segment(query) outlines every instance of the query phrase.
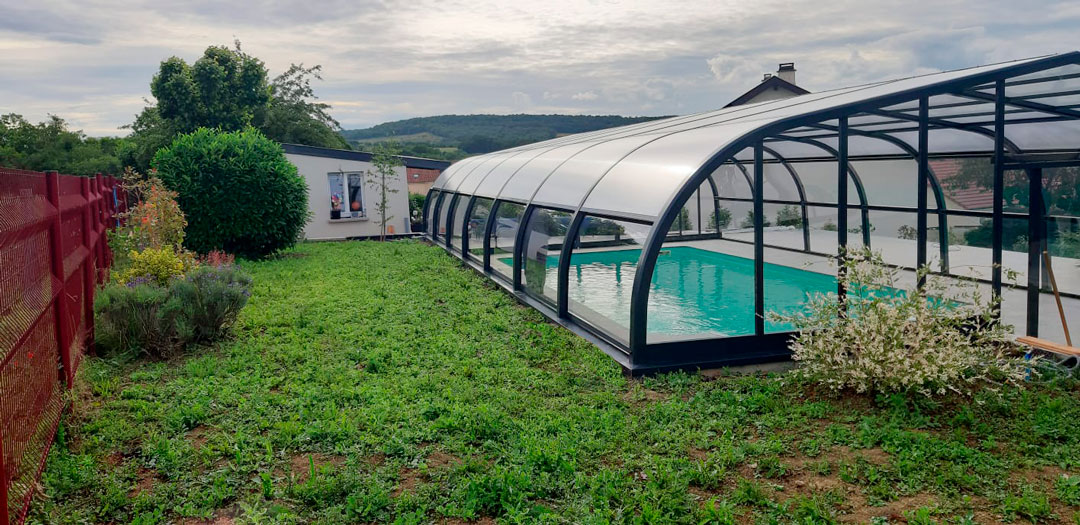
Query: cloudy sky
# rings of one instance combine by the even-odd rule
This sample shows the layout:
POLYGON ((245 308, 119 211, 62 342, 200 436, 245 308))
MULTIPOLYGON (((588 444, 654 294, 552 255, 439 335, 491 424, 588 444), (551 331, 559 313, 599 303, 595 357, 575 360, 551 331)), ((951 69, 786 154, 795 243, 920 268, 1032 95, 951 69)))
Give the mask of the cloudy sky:
POLYGON ((57 1, 0 0, 0 113, 17 112, 35 121, 55 113, 91 135, 119 135, 150 96, 149 81, 161 60, 174 55, 193 62, 207 46, 241 40, 246 51, 264 60, 273 76, 295 63, 322 64, 325 78, 315 89, 345 128, 364 127, 395 119, 453 113, 547 113, 648 115, 685 114, 719 107, 760 81, 762 73, 774 71, 778 62, 795 61, 799 84, 812 91, 927 72, 1080 49, 1080 1, 999 0, 813 1, 734 0, 670 1, 586 0, 414 0, 404 1, 326 0, 236 1, 209 0, 57 1))

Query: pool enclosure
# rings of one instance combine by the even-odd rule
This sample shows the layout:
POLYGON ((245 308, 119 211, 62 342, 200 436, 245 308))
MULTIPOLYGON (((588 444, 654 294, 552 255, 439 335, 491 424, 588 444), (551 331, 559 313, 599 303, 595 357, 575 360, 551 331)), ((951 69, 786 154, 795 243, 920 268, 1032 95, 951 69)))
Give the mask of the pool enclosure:
POLYGON ((1018 332, 1064 342, 1062 325, 1048 278, 1053 268, 1066 318, 1080 322, 1080 52, 1063 54, 862 85, 568 136, 465 159, 450 166, 435 182, 424 209, 425 236, 557 322, 592 340, 631 372, 742 364, 787 359, 790 328, 765 314, 798 310, 809 292, 839 290, 835 260, 852 248, 870 247, 914 280, 914 269, 928 264, 940 277, 972 277, 1003 300, 1002 317, 1018 332))

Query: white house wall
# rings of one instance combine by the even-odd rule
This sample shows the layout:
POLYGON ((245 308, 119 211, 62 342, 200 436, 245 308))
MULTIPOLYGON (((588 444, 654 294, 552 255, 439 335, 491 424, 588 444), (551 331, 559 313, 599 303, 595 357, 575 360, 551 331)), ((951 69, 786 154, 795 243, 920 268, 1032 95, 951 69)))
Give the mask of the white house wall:
MULTIPOLYGON (((367 176, 362 191, 362 204, 366 217, 331 220, 329 174, 339 172, 374 172, 374 165, 368 162, 287 153, 285 157, 297 167, 299 174, 306 180, 309 190, 308 208, 310 212, 310 218, 304 229, 304 238, 310 240, 337 240, 356 237, 378 236, 380 232, 376 207, 378 201, 377 188, 367 183, 367 176)), ((388 234, 391 227, 394 234, 410 233, 410 228, 407 185, 404 166, 394 168, 397 175, 388 186, 398 191, 388 194, 389 206, 387 213, 388 234)), ((348 210, 347 202, 342 209, 348 210)))

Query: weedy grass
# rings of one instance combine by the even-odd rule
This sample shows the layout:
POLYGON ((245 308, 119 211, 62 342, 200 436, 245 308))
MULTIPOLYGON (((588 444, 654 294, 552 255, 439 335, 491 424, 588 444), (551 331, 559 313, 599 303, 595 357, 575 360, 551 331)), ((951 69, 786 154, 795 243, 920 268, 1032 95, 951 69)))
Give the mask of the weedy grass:
POLYGON ((301 244, 277 259, 243 265, 254 277, 252 295, 230 339, 210 347, 193 348, 170 360, 89 358, 83 364, 78 392, 50 455, 31 521, 46 523, 459 523, 468 521, 512 523, 983 523, 992 522, 1073 523, 1079 512, 1080 390, 1072 378, 977 393, 973 399, 837 396, 782 376, 711 376, 681 372, 631 381, 602 352, 522 306, 438 249, 417 242, 301 244))

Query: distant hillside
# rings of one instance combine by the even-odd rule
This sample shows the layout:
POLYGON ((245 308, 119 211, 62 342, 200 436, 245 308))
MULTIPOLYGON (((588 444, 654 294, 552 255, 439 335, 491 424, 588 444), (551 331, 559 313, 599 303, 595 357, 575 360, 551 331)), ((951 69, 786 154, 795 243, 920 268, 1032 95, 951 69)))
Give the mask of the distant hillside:
POLYGON ((371 144, 393 140, 399 143, 406 154, 451 160, 549 139, 564 135, 590 131, 642 122, 665 117, 638 117, 571 115, 449 115, 415 118, 385 123, 367 129, 345 130, 340 133, 353 145, 367 150, 371 144))

